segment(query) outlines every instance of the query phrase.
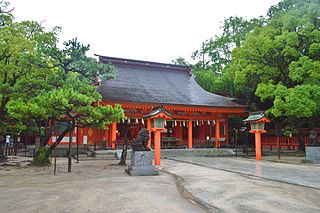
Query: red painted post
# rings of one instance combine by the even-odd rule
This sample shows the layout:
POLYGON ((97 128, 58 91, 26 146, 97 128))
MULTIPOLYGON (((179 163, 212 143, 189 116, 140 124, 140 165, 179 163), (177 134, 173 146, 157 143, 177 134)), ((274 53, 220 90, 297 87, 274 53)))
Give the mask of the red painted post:
POLYGON ((256 160, 261 160, 261 133, 259 132, 255 132, 255 142, 256 156, 256 160))
POLYGON ((110 143, 110 139, 109 135, 110 127, 106 129, 105 132, 105 138, 106 142, 105 140, 106 144, 106 145, 110 146, 111 144, 110 143))
POLYGON ((216 117, 215 126, 215 148, 221 147, 220 146, 220 120, 218 116, 216 117))
POLYGON ((227 145, 229 142, 228 127, 228 117, 226 114, 225 119, 225 144, 227 145))
POLYGON ((188 149, 192 149, 193 146, 192 141, 192 136, 193 138, 192 133, 192 121, 188 121, 188 147, 187 145, 188 149))
POLYGON ((161 144, 160 146, 161 135, 159 130, 158 130, 154 132, 155 141, 154 142, 154 161, 155 165, 159 166, 160 165, 161 151, 161 144))
POLYGON ((147 146, 150 150, 151 148, 151 123, 150 119, 147 119, 147 128, 149 132, 149 138, 147 146))
POLYGON ((116 143, 116 133, 117 123, 115 122, 113 122, 111 128, 111 147, 114 151, 116 147, 115 141, 116 143))

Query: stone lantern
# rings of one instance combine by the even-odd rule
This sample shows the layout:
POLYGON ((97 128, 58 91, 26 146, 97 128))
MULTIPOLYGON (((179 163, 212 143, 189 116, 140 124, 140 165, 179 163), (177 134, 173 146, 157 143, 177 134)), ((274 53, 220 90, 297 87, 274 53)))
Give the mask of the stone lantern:
POLYGON ((270 121, 269 119, 265 117, 264 112, 260 111, 256 112, 252 112, 248 115, 250 116, 243 121, 246 123, 250 123, 250 128, 252 128, 248 131, 251 133, 255 133, 255 144, 256 156, 256 160, 261 160, 261 133, 265 133, 267 131, 263 128, 265 128, 265 123, 270 121))
POLYGON ((161 142, 161 130, 162 132, 165 128, 165 126, 164 125, 166 120, 172 119, 172 116, 161 107, 157 107, 153 109, 152 112, 142 118, 147 119, 149 119, 151 124, 151 131, 155 132, 154 133, 154 140, 155 138, 154 145, 154 157, 155 165, 160 165, 161 149, 160 140, 161 142))

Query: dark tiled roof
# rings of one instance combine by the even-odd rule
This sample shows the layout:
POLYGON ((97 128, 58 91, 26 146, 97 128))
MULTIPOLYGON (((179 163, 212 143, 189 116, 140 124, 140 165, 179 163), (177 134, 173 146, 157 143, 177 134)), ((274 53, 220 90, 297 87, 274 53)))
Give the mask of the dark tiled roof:
POLYGON ((162 113, 171 118, 172 118, 172 115, 170 114, 162 108, 161 107, 157 107, 155 108, 147 115, 143 117, 144 119, 147 118, 153 117, 161 113, 162 113))
POLYGON ((111 57, 99 56, 100 63, 111 63, 115 66, 117 71, 115 79, 103 82, 98 88, 99 92, 105 100, 145 103, 170 104, 197 106, 227 107, 236 108, 243 108, 244 106, 236 104, 228 98, 208 92, 201 88, 197 83, 191 73, 191 68, 182 66, 152 62, 115 58, 111 57))
POLYGON ((259 120, 265 116, 263 111, 259 111, 255 112, 251 112, 248 117, 248 118, 245 119, 244 122, 255 121, 259 120))

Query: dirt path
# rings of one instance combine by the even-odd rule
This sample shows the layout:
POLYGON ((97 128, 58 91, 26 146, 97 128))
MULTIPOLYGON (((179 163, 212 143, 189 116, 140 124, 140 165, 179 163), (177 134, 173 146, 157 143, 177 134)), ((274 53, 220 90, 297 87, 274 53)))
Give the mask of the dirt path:
POLYGON ((21 168, 6 166, 0 168, 0 212, 110 212, 227 212, 316 212, 320 212, 320 190, 315 188, 299 186, 270 180, 261 176, 265 175, 269 176, 276 172, 275 178, 286 178, 287 174, 291 179, 304 184, 317 186, 319 167, 308 167, 261 162, 261 167, 256 167, 254 161, 240 159, 220 158, 186 158, 190 163, 167 160, 162 160, 160 176, 136 177, 129 176, 123 172, 126 167, 114 165, 119 161, 102 160, 84 161, 73 165, 71 174, 67 173, 67 164, 66 159, 58 159, 57 175, 53 176, 53 167, 35 167, 21 168), (242 175, 241 170, 248 173, 242 175), (247 175, 253 171, 255 175, 247 175))
POLYGON ((116 161, 84 161, 73 165, 71 175, 66 172, 67 168, 66 161, 63 159, 58 161, 58 168, 57 175, 53 176, 53 168, 40 168, 34 167, 17 169, 12 167, 0 167, 0 212, 89 212, 205 212, 199 207, 184 199, 179 193, 176 187, 175 179, 167 174, 162 173, 158 176, 138 177, 127 176, 124 172, 125 167, 110 165, 118 162, 116 161))

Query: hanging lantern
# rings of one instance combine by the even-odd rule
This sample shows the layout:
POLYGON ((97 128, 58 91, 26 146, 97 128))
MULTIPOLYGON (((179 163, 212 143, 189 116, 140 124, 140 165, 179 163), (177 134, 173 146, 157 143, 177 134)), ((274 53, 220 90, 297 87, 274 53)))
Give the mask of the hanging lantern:
POLYGON ((130 118, 129 118, 127 122, 129 125, 131 123, 130 118))
POLYGON ((144 124, 144 119, 141 119, 142 124, 144 124))
POLYGON ((209 120, 207 121, 208 125, 210 125, 210 121, 209 120))
POLYGON ((122 119, 122 123, 126 122, 124 121, 126 120, 122 119))
POLYGON ((174 126, 177 126, 177 121, 174 121, 174 126))
POLYGON ((136 123, 139 123, 138 119, 136 117, 136 123))
POLYGON ((167 123, 165 119, 164 124, 164 126, 167 126, 167 123))
POLYGON ((204 123, 202 119, 201 121, 201 125, 205 124, 204 123))
POLYGON ((199 125, 199 121, 197 119, 196 123, 197 127, 199 125))
POLYGON ((213 125, 215 125, 215 120, 212 121, 213 125))

